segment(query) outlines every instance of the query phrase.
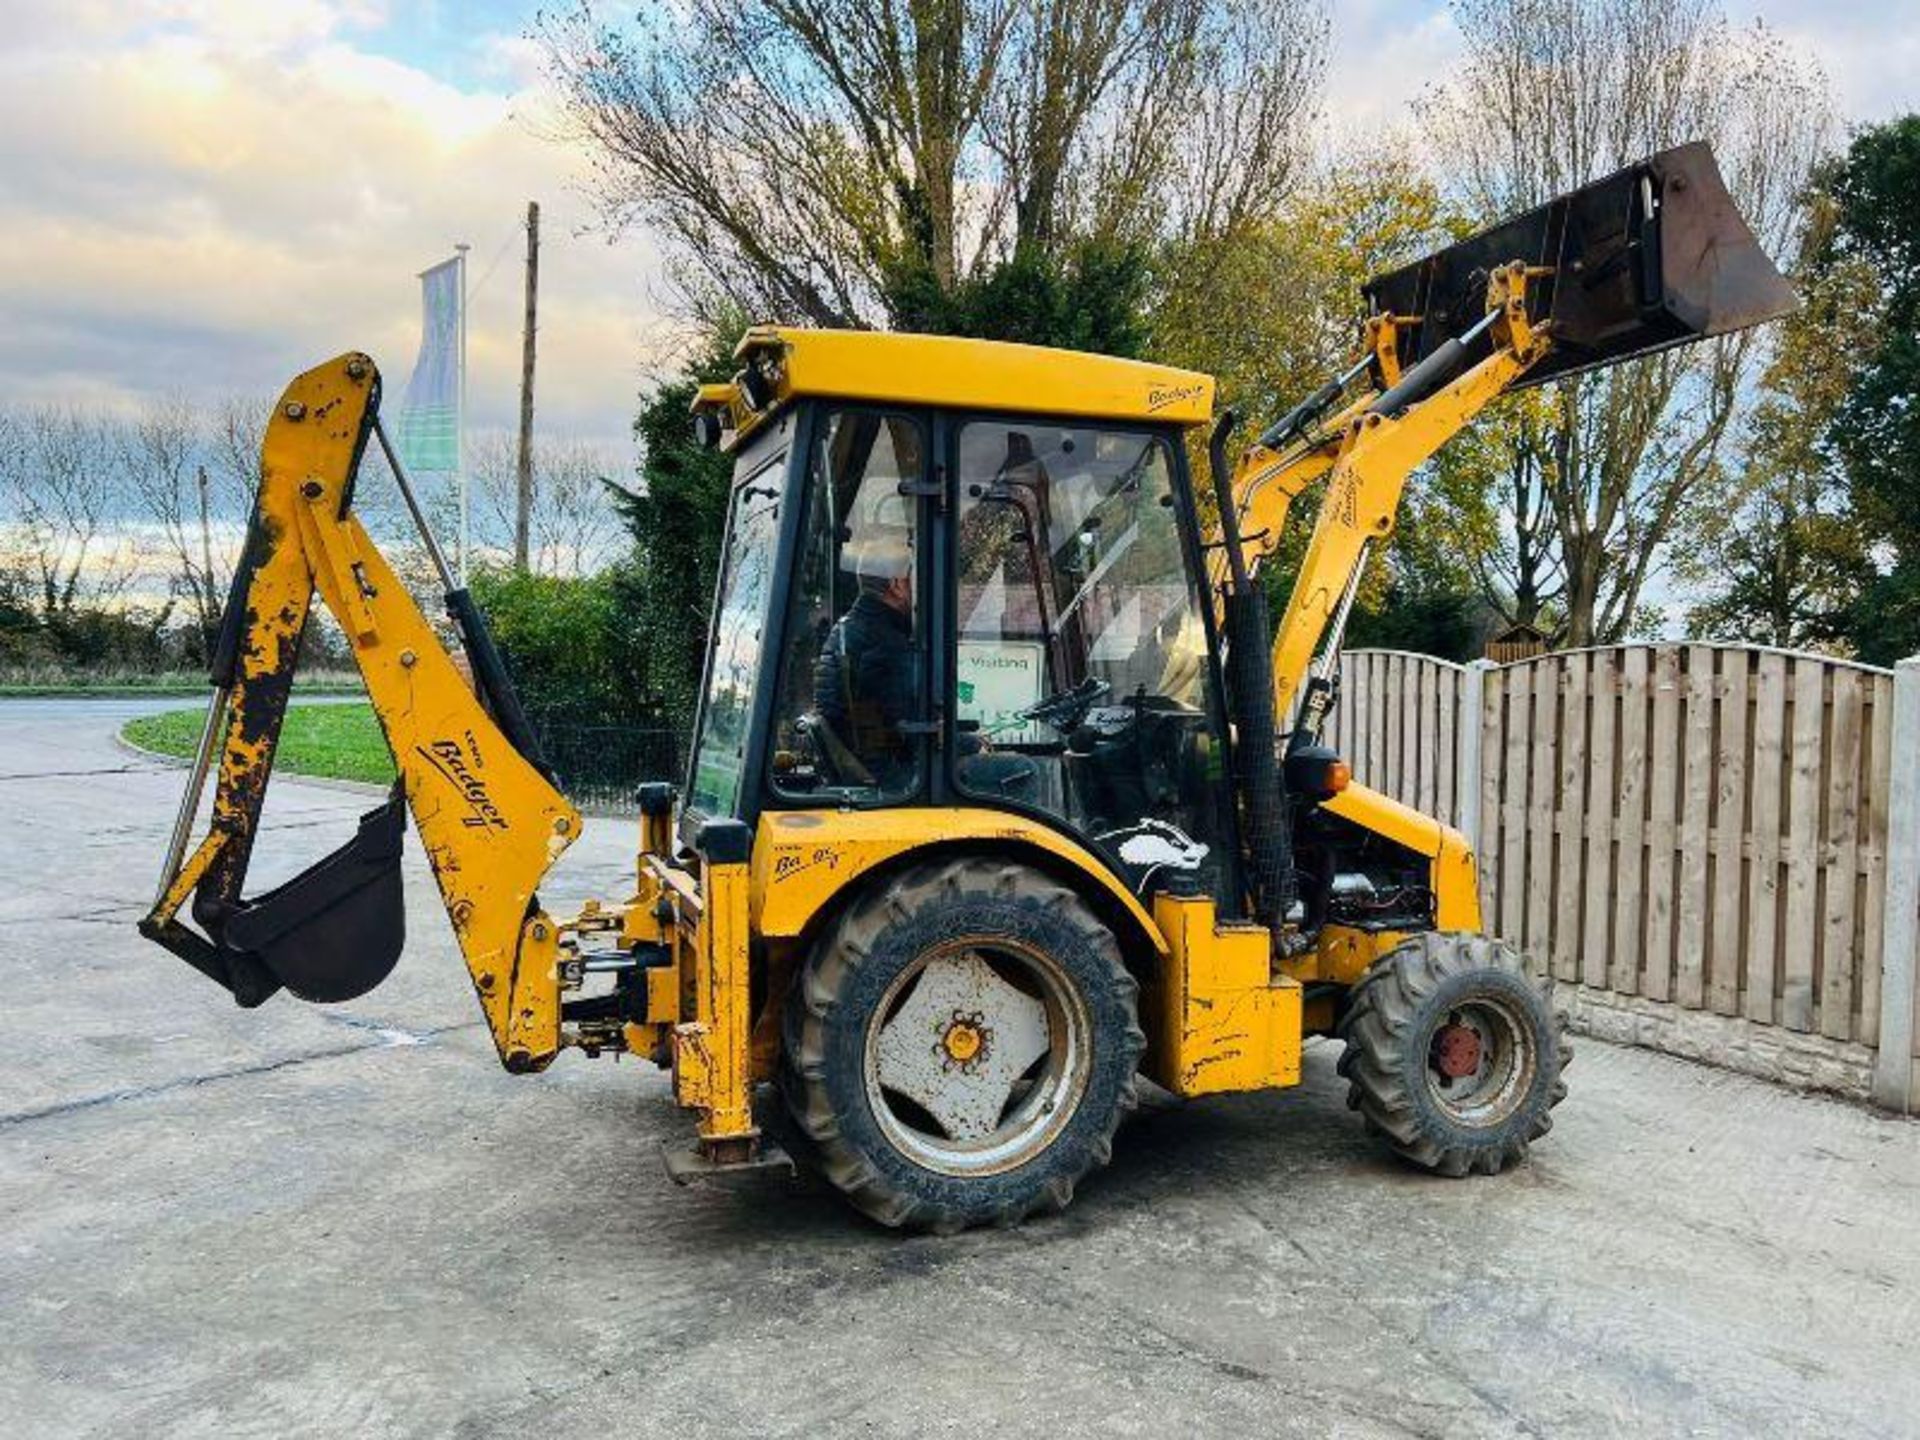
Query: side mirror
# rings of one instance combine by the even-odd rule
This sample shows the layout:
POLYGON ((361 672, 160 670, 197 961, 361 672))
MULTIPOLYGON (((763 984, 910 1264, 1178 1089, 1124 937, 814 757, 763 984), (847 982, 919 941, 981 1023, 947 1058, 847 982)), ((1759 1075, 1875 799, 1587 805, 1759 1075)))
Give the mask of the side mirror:
POLYGON ((756 411, 766 410, 773 402, 776 393, 770 380, 756 365, 750 363, 734 377, 734 383, 751 408, 756 411))

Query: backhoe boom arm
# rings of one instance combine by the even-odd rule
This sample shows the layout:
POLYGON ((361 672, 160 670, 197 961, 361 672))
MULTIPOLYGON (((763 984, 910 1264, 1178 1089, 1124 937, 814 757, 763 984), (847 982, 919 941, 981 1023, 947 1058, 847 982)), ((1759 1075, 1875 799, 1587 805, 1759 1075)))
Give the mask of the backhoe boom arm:
POLYGON ((404 930, 398 868, 404 804, 410 809, 502 1061, 512 1070, 540 1069, 560 1048, 556 927, 537 905, 536 886, 579 831, 579 815, 542 771, 496 657, 465 591, 449 587, 448 603, 489 704, 477 695, 351 508, 360 458, 377 425, 379 375, 368 356, 348 353, 297 377, 282 395, 266 430, 258 497, 215 665, 216 697, 155 906, 141 929, 253 1006, 283 986, 310 1000, 342 1000, 363 993, 386 976, 399 952, 404 930), (395 797, 366 817, 354 841, 292 881, 254 900, 241 895, 309 609, 316 593, 340 623, 399 772, 395 797), (207 770, 218 764, 210 830, 189 856, 184 845, 207 770), (177 918, 188 899, 203 936, 177 918))

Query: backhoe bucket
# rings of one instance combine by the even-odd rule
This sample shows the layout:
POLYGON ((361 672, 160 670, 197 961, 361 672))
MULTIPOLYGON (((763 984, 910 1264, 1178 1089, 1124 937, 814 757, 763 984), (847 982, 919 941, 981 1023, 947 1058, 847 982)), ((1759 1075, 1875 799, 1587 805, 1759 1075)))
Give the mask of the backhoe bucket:
POLYGON ((330 1003, 355 999, 379 985, 394 968, 404 944, 404 904, 400 863, 406 816, 403 798, 397 796, 362 818, 354 838, 289 881, 229 912, 223 924, 208 924, 223 947, 253 956, 287 991, 309 1002, 330 1003))
MULTIPOLYGON (((1529 317, 1535 325, 1550 322, 1551 350, 1520 383, 1524 386, 1755 325, 1791 311, 1797 303, 1792 290, 1763 251, 1727 191, 1708 144, 1695 142, 1670 149, 1470 237, 1414 264, 1369 281, 1363 290, 1373 310, 1401 318, 1399 361, 1406 370, 1474 325, 1485 313, 1489 271, 1517 260, 1547 271, 1528 286, 1529 317)), ((1482 335, 1468 349, 1472 361, 1485 356, 1492 342, 1482 335)))
POLYGON ((356 835, 340 848, 260 897, 230 901, 214 886, 199 886, 192 907, 202 935, 159 907, 140 922, 140 931, 227 989, 242 1007, 257 1007, 283 988, 310 1002, 331 1003, 355 999, 376 987, 392 972, 403 946, 405 933, 401 859, 406 816, 404 800, 397 795, 361 818, 356 835))

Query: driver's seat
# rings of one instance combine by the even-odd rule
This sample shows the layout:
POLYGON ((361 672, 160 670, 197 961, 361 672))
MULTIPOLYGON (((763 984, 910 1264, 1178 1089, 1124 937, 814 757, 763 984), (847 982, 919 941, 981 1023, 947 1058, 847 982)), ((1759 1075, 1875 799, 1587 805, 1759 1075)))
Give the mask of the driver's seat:
POLYGON ((827 778, 830 784, 852 787, 874 787, 877 783, 869 769, 845 743, 819 711, 810 709, 798 718, 795 729, 814 747, 816 761, 829 772, 827 778))

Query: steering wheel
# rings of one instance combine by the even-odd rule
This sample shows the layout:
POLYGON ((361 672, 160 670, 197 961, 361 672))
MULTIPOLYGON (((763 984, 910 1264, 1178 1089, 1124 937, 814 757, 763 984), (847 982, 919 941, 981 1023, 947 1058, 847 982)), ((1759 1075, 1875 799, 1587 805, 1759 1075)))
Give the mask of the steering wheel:
POLYGON ((1039 721, 1065 733, 1077 726, 1094 704, 1111 692, 1112 686, 1108 681, 1091 676, 1071 688, 1048 697, 1015 713, 1017 719, 1039 721))

